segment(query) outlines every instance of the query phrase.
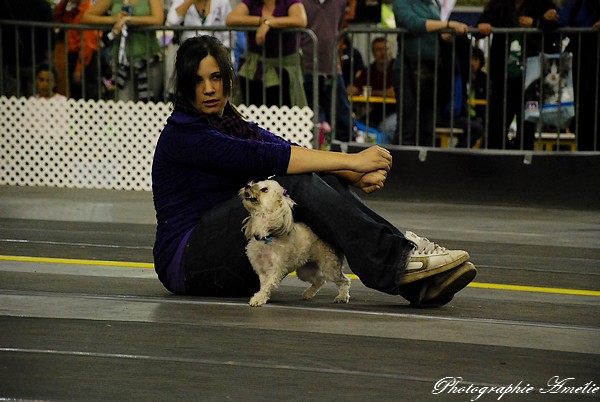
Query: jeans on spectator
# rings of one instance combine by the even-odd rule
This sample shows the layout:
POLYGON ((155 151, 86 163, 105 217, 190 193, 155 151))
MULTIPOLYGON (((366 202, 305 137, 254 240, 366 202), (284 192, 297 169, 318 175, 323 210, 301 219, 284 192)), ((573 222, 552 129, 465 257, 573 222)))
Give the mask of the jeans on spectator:
MULTIPOLYGON (((353 139, 350 105, 346 91, 346 87, 342 76, 340 73, 337 77, 336 108, 336 129, 334 134, 334 138, 343 142, 347 142, 353 139)), ((326 121, 332 124, 331 108, 332 102, 332 89, 333 77, 320 75, 318 85, 318 98, 320 107, 319 116, 324 115, 326 121)), ((313 107, 313 75, 304 75, 304 87, 309 107, 313 107)))
POLYGON ((399 111, 400 125, 398 136, 393 143, 404 145, 411 145, 430 146, 433 144, 434 128, 434 90, 435 78, 434 80, 435 68, 433 65, 423 61, 417 70, 413 70, 411 66, 404 64, 404 73, 401 79, 400 68, 395 68, 394 73, 394 87, 398 109, 402 104, 402 111, 399 111))
MULTIPOLYGON (((331 245, 344 253, 351 269, 366 286, 390 294, 398 294, 398 279, 404 272, 408 256, 413 247, 398 229, 370 209, 345 185, 332 175, 305 174, 284 176, 274 178, 286 189, 297 204, 294 209, 295 219, 306 223, 319 236, 331 245)), ((241 230, 242 221, 248 214, 244 208, 240 198, 236 196, 205 214, 193 231, 183 256, 186 285, 186 293, 207 296, 250 296, 260 288, 259 281, 245 254, 246 240, 241 230)))
POLYGON ((380 131, 384 134, 387 140, 387 143, 392 144, 396 144, 395 140, 397 132, 397 121, 398 117, 396 112, 390 112, 386 113, 386 117, 379 124, 377 128, 380 131))

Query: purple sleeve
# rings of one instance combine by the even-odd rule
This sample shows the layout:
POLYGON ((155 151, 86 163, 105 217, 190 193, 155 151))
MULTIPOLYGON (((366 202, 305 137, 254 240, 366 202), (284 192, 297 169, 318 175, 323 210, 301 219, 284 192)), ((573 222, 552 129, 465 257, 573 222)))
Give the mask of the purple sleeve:
POLYGON ((286 0, 286 6, 289 10, 289 7, 296 3, 302 3, 302 0, 286 0))
POLYGON ((171 132, 174 136, 172 146, 178 153, 177 158, 183 163, 207 171, 219 171, 254 176, 277 174, 286 174, 290 153, 290 143, 268 132, 262 141, 242 139, 223 134, 211 126, 203 124, 193 126, 181 133, 177 131, 171 132))
POLYGON ((271 132, 260 127, 258 127, 259 132, 261 133, 262 139, 265 142, 293 145, 300 146, 302 146, 298 144, 287 140, 271 132))
POLYGON ((287 16, 289 8, 294 4, 298 3, 302 3, 302 0, 284 0, 286 1, 280 3, 276 2, 275 10, 273 14, 275 16, 287 16))

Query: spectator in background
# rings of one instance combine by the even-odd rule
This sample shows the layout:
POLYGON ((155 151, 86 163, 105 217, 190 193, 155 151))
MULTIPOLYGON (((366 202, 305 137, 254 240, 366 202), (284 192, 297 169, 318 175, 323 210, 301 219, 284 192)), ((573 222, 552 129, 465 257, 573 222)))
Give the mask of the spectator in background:
POLYGON ((438 89, 437 126, 452 129, 461 129, 462 133, 456 132, 457 147, 472 147, 484 138, 484 127, 474 119, 469 118, 468 110, 469 100, 467 88, 471 66, 470 54, 471 40, 466 36, 454 37, 454 44, 440 44, 440 57, 444 66, 438 74, 438 89))
POLYGON ((234 70, 237 76, 241 62, 242 56, 246 52, 247 46, 247 40, 246 33, 242 31, 235 31, 235 44, 233 54, 234 52, 234 70))
MULTIPOLYGON (((167 14, 167 23, 171 25, 182 25, 188 27, 202 27, 225 26, 225 19, 232 9, 229 0, 174 0, 167 14)), ((231 44, 229 32, 192 31, 183 31, 180 36, 181 43, 187 39, 194 36, 210 34, 218 38, 226 47, 231 48, 231 44)))
POLYGON ((40 98, 60 100, 66 100, 66 96, 56 93, 56 80, 58 73, 55 67, 47 63, 43 63, 36 68, 35 79, 35 97, 40 98))
MULTIPOLYGON (((67 71, 69 95, 76 99, 84 98, 87 99, 98 99, 99 95, 98 89, 101 84, 99 80, 98 55, 101 32, 89 30, 68 30, 66 34, 68 50, 67 67, 67 71)), ((93 6, 91 0, 61 0, 54 8, 54 20, 59 23, 72 24, 80 24, 83 14, 93 6)))
MULTIPOLYGON (((363 67, 356 75, 356 79, 352 88, 352 95, 356 95, 362 93, 365 86, 371 87, 371 95, 385 97, 389 99, 395 99, 395 92, 393 86, 393 57, 391 48, 388 41, 385 37, 377 37, 372 41, 371 48, 374 60, 368 68, 363 67)), ((396 131, 396 124, 397 118, 394 105, 383 103, 367 103, 367 107, 369 111, 368 118, 368 125, 376 128, 387 136, 389 141, 393 140, 394 135, 396 131)))
POLYGON ((307 27, 316 33, 318 40, 318 66, 313 66, 313 41, 306 35, 301 35, 304 66, 304 85, 309 104, 312 108, 313 94, 313 71, 317 69, 319 79, 318 86, 319 111, 314 111, 320 115, 320 121, 324 120, 332 124, 332 95, 333 81, 337 80, 336 104, 335 139, 345 142, 352 140, 353 136, 350 106, 346 90, 346 85, 342 76, 341 68, 338 58, 337 65, 333 65, 332 51, 337 44, 336 40, 346 12, 346 0, 302 0, 307 14, 308 23, 307 27))
POLYGON ((600 93, 598 78, 600 74, 600 66, 598 62, 600 50, 597 31, 600 27, 600 0, 569 0, 557 14, 556 8, 549 10, 544 16, 545 20, 557 22, 560 27, 596 28, 595 32, 582 32, 569 34, 569 43, 565 51, 573 53, 573 62, 572 67, 576 109, 577 115, 571 122, 571 131, 577 134, 577 149, 583 151, 600 151, 600 105, 593 101, 599 99, 600 93))
MULTIPOLYGON (((51 28, 34 28, 27 26, 16 27, 12 26, 5 27, 2 31, 2 43, 3 95, 10 96, 28 96, 34 92, 35 84, 35 65, 47 62, 51 59, 52 49, 47 46, 53 46, 53 36, 51 28)), ((0 2, 0 18, 9 20, 20 21, 52 22, 52 10, 49 3, 45 0, 8 0, 0 2)))
POLYGON ((307 103, 302 82, 301 57, 299 53, 299 44, 298 33, 293 32, 283 33, 279 32, 280 28, 296 27, 305 28, 307 22, 305 9, 300 0, 242 0, 226 18, 226 25, 231 26, 258 26, 256 32, 249 32, 247 40, 247 50, 242 57, 244 61, 240 63, 238 75, 242 103, 258 105, 281 105, 305 107, 307 103))
MULTIPOLYGON (((521 148, 521 142, 524 149, 533 149, 535 123, 527 122, 522 122, 524 109, 523 94, 523 57, 538 55, 541 50, 541 36, 529 35, 525 37, 521 34, 495 32, 490 45, 488 63, 491 85, 489 97, 490 118, 487 142, 487 147, 496 149, 503 148, 521 148), (507 142, 507 135, 511 122, 516 118, 517 136, 513 142, 507 142), (527 55, 522 54, 522 49, 526 49, 527 55), (524 133, 520 133, 522 125, 524 133)), ((495 28, 544 28, 545 23, 542 17, 546 11, 554 7, 552 0, 490 0, 478 20, 478 31, 485 36, 489 36, 495 28)), ((552 47, 548 39, 547 46, 552 47)))
POLYGON ((342 70, 342 74, 348 93, 351 93, 351 87, 354 83, 354 79, 359 70, 364 69, 364 63, 363 58, 359 50, 353 46, 351 34, 344 34, 338 42, 338 57, 339 55, 342 70))
POLYGON ((114 37, 113 46, 113 74, 115 74, 116 94, 117 99, 123 101, 154 100, 162 100, 163 82, 163 73, 161 57, 161 50, 157 37, 152 33, 148 34, 134 29, 139 26, 145 26, 164 25, 164 7, 163 0, 138 0, 134 3, 124 0, 97 0, 93 6, 84 15, 81 21, 84 24, 113 25, 110 35, 114 37))
MULTIPOLYGON (((439 3, 428 0, 394 0, 393 7, 397 27, 409 30, 407 34, 400 33, 397 40, 398 46, 398 55, 394 64, 395 90, 398 106, 403 106, 400 115, 402 121, 399 136, 394 142, 406 145, 422 145, 429 146, 433 145, 435 124, 434 107, 435 75, 438 74, 440 66, 435 64, 441 60, 436 54, 440 47, 438 43, 440 36, 436 32, 446 29, 452 29, 455 34, 462 35, 467 34, 468 28, 464 23, 456 21, 440 21, 439 3), (417 98, 419 103, 417 108, 417 98)), ((449 33, 442 33, 440 38, 446 42, 452 42, 453 36, 449 33)))
POLYGON ((470 103, 469 111, 471 118, 475 120, 485 128, 486 107, 487 97, 487 73, 483 69, 485 66, 485 57, 481 48, 475 46, 472 48, 471 65, 471 72, 470 81, 468 87, 470 103))

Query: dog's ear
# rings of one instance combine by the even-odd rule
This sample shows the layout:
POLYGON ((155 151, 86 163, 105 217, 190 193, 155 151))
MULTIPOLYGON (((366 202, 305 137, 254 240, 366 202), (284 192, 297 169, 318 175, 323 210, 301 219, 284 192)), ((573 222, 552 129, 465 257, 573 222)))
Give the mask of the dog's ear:
POLYGON ((294 205, 296 205, 296 203, 289 197, 284 197, 284 199, 283 201, 290 210, 293 210, 294 205))
POLYGON ((245 218, 244 218, 242 222, 242 231, 247 240, 249 240, 252 236, 251 232, 250 223, 251 217, 249 216, 245 218))
POLYGON ((257 238, 261 239, 270 236, 270 227, 268 223, 269 222, 265 220, 265 216, 261 214, 257 215, 251 215, 246 218, 242 221, 242 230, 247 240, 251 240, 253 238, 257 238))
POLYGON ((286 233, 288 233, 292 231, 294 223, 294 220, 292 212, 291 213, 293 204, 294 206, 294 201, 292 200, 288 197, 285 198, 289 200, 291 200, 287 202, 291 202, 289 212, 284 214, 283 219, 283 229, 284 227, 286 233))
POLYGON ((293 209, 294 205, 296 205, 295 201, 291 198, 286 188, 283 191, 283 196, 282 198, 284 203, 291 209, 293 209))
POLYGON ((279 201, 281 208, 278 209, 277 214, 273 215, 277 222, 274 226, 274 234, 278 235, 278 236, 289 233, 292 231, 294 223, 293 211, 293 207, 295 203, 288 194, 285 189, 279 201))

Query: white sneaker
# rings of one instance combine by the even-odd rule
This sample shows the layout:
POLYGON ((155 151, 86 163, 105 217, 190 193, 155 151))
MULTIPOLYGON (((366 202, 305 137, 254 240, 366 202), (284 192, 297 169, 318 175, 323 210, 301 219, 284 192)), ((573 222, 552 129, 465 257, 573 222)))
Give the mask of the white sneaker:
POLYGON ((398 284, 401 285, 414 282, 446 271, 456 267, 468 261, 470 257, 468 253, 462 250, 449 250, 434 243, 425 238, 421 237, 410 231, 405 231, 404 237, 415 246, 414 250, 409 254, 407 267, 398 284))
POLYGON ((467 286, 475 277, 477 273, 476 267, 470 262, 467 262, 457 267, 436 275, 434 275, 423 280, 414 282, 403 286, 400 295, 409 301, 411 306, 421 308, 440 307, 452 301, 455 294, 467 286))

